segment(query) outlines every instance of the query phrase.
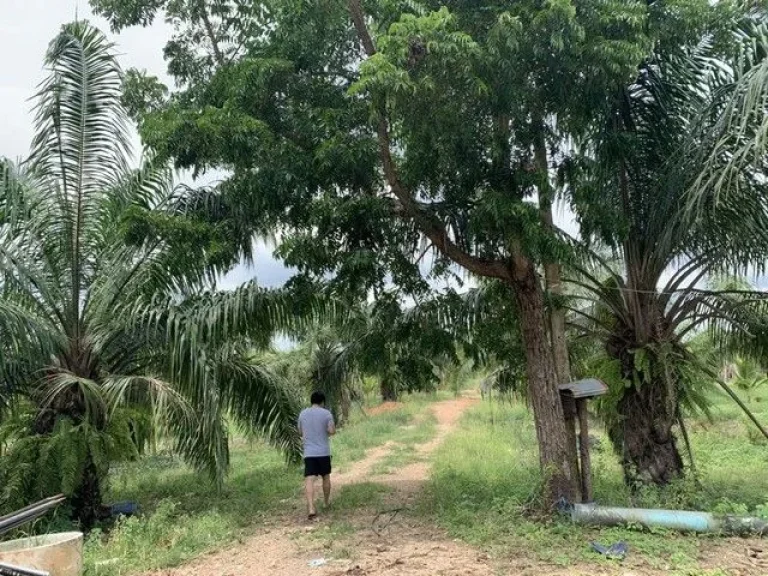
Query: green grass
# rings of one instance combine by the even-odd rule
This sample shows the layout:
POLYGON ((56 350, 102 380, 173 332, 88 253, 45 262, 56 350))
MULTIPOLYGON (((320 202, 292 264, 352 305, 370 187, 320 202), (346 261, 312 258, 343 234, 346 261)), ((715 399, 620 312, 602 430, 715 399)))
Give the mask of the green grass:
MULTIPOLYGON (((86 542, 85 557, 86 576, 121 576, 180 564, 206 551, 236 542, 259 526, 267 524, 277 515, 301 506, 301 471, 299 466, 288 467, 279 453, 259 442, 250 443, 239 438, 233 443, 231 472, 221 493, 207 479, 191 470, 177 459, 167 455, 149 457, 114 470, 107 501, 138 501, 142 510, 141 516, 124 520, 107 532, 93 532, 86 542)), ((427 440, 435 427, 423 414, 428 405, 428 397, 418 396, 398 410, 373 416, 358 415, 333 439, 334 467, 341 469, 362 458, 367 450, 393 439, 427 440)), ((337 496, 337 502, 330 511, 334 514, 375 501, 384 493, 384 488, 363 484, 343 488, 337 496)))
POLYGON ((368 507, 377 507, 385 495, 391 492, 391 488, 372 482, 359 482, 361 483, 349 484, 341 487, 335 496, 331 504, 330 512, 332 516, 346 515, 350 511, 368 507))
POLYGON ((436 419, 433 413, 424 413, 415 418, 412 423, 400 429, 396 439, 396 443, 389 452, 372 470, 372 475, 381 475, 393 473, 407 465, 423 460, 425 458, 417 451, 417 446, 425 443, 434 437, 436 430, 436 419))
MULTIPOLYGON (((623 540, 629 543, 632 560, 659 569, 695 574, 698 547, 715 537, 684 536, 674 533, 616 528, 597 529, 576 527, 566 520, 542 521, 532 519, 528 513, 539 492, 540 480, 532 419, 524 406, 485 402, 467 413, 460 424, 436 453, 433 474, 419 511, 446 528, 452 535, 501 556, 521 556, 562 566, 583 562, 602 563, 608 562, 589 550, 591 540, 607 543, 623 540)), ((623 482, 618 462, 604 436, 599 449, 593 451, 594 488, 597 501, 603 504, 765 513, 768 509, 763 506, 768 498, 768 449, 749 442, 745 428, 732 435, 719 434, 716 426, 707 427, 698 423, 690 430, 701 477, 701 490, 690 480, 663 490, 647 490, 632 498, 623 482)), ((715 411, 723 421, 737 427, 742 425, 735 410, 718 397, 715 411)), ((759 405, 763 421, 768 420, 767 404, 759 405)), ((600 435, 600 424, 594 424, 592 432, 600 435)))
POLYGON ((390 442, 409 443, 427 441, 434 433, 434 418, 424 412, 432 399, 428 395, 412 395, 404 405, 396 410, 370 416, 357 412, 348 428, 339 432, 333 441, 334 459, 334 470, 344 471, 350 464, 363 458, 368 449, 390 442))
POLYGON ((249 526, 267 521, 271 512, 284 505, 283 501, 297 495, 300 488, 300 474, 296 467, 287 467, 278 453, 261 445, 250 447, 241 445, 233 450, 232 471, 221 493, 207 480, 174 459, 166 458, 147 458, 132 468, 119 471, 113 480, 110 500, 137 500, 145 512, 142 516, 123 520, 107 535, 91 533, 86 545, 85 562, 87 575, 114 576, 179 564, 205 551, 237 540, 249 526))

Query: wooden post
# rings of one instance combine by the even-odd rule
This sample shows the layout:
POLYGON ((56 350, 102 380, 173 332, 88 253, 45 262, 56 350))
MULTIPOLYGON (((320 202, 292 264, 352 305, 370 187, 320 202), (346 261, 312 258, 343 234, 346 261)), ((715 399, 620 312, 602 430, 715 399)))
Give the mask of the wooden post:
MULTIPOLYGON (((576 442, 575 429, 575 419, 579 419, 579 447, 580 465, 576 464, 577 471, 575 473, 581 479, 581 502, 590 504, 593 500, 593 494, 588 425, 587 400, 607 393, 608 387, 602 382, 594 377, 564 384, 559 386, 563 403, 564 413, 568 435, 567 442, 571 444, 576 442)), ((576 453, 572 449, 570 453, 576 453)))
MULTIPOLYGON (((580 469, 577 451, 576 420, 577 416, 576 409, 576 403, 573 397, 569 394, 563 394, 562 399, 566 428, 566 435, 569 446, 569 453, 572 454, 571 471, 575 483, 580 476, 580 469)), ((581 486, 575 496, 575 502, 582 502, 581 486)))
POLYGON ((581 469, 582 501, 589 504, 593 499, 593 494, 591 472, 591 466, 589 448, 587 398, 578 398, 576 403, 579 422, 581 469))

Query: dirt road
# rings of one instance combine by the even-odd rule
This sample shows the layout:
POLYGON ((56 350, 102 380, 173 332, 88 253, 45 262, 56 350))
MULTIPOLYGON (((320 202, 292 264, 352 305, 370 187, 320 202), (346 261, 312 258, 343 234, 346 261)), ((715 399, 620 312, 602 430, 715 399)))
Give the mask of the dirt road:
MULTIPOLYGON (((442 530, 411 512, 421 489, 429 477, 431 455, 455 426, 461 415, 477 400, 461 398, 432 404, 431 408, 437 421, 437 431, 433 439, 416 447, 416 461, 385 474, 375 474, 378 467, 399 446, 393 441, 368 451, 365 457, 334 478, 334 489, 339 498, 336 509, 321 515, 317 523, 307 523, 303 501, 298 495, 285 503, 287 512, 249 538, 226 549, 209 554, 181 567, 159 571, 147 576, 430 576, 491 576, 499 573, 520 576, 657 576, 668 573, 665 569, 631 561, 625 565, 610 563, 589 562, 582 565, 558 566, 538 561, 523 551, 507 551, 497 559, 447 536, 442 530), (374 492, 380 496, 367 501, 359 497, 374 492), (356 502, 349 501, 356 492, 356 502)), ((762 556, 765 548, 762 541, 732 539, 708 543, 699 561, 705 570, 686 574, 748 576, 765 576, 768 558, 753 558, 743 550, 755 548, 762 556)))
POLYGON ((387 487, 386 495, 376 507, 363 506, 343 516, 321 517, 316 524, 303 523, 303 509, 301 501, 293 503, 294 513, 275 520, 275 525, 230 548, 207 555, 181 567, 156 572, 154 576, 295 576, 304 574, 322 576, 351 576, 384 575, 423 576, 438 574, 446 576, 472 575, 489 576, 494 573, 490 560, 470 547, 447 538, 440 530, 404 513, 430 474, 427 459, 452 429, 465 410, 477 401, 468 397, 435 403, 431 408, 437 421, 437 432, 433 439, 416 447, 419 460, 387 475, 374 475, 373 471, 395 448, 394 442, 372 449, 346 472, 334 477, 334 489, 343 493, 344 487, 356 484, 375 483, 387 487))

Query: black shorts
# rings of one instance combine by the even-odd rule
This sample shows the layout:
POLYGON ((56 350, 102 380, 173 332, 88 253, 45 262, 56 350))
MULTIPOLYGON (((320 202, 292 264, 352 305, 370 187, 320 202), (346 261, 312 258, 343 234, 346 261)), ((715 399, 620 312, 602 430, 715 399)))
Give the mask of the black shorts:
POLYGON ((322 457, 308 457, 304 458, 305 468, 304 475, 305 477, 320 476, 325 476, 330 475, 332 470, 331 461, 331 456, 326 456, 322 457))

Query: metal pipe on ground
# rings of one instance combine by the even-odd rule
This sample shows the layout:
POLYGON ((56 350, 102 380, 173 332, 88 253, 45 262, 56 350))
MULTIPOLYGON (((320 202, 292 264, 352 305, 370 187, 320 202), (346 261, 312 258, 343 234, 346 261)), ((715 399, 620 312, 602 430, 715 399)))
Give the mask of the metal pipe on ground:
POLYGON ((63 494, 58 496, 49 498, 29 506, 21 510, 0 518, 0 535, 16 528, 41 516, 65 501, 63 494))
POLYGON ((571 519, 576 523, 608 526, 631 525, 638 525, 648 528, 664 528, 684 532, 711 533, 721 533, 731 535, 768 535, 768 522, 759 518, 732 516, 719 517, 705 512, 608 507, 586 504, 574 504, 571 510, 571 519))
POLYGON ((0 563, 0 576, 50 576, 50 572, 16 566, 4 563, 0 563))
POLYGON ((2 522, 13 517, 25 514, 26 512, 30 511, 35 508, 54 502, 60 503, 65 500, 65 496, 62 494, 57 494, 59 495, 52 496, 36 502, 14 512, 0 517, 0 522, 2 522))

